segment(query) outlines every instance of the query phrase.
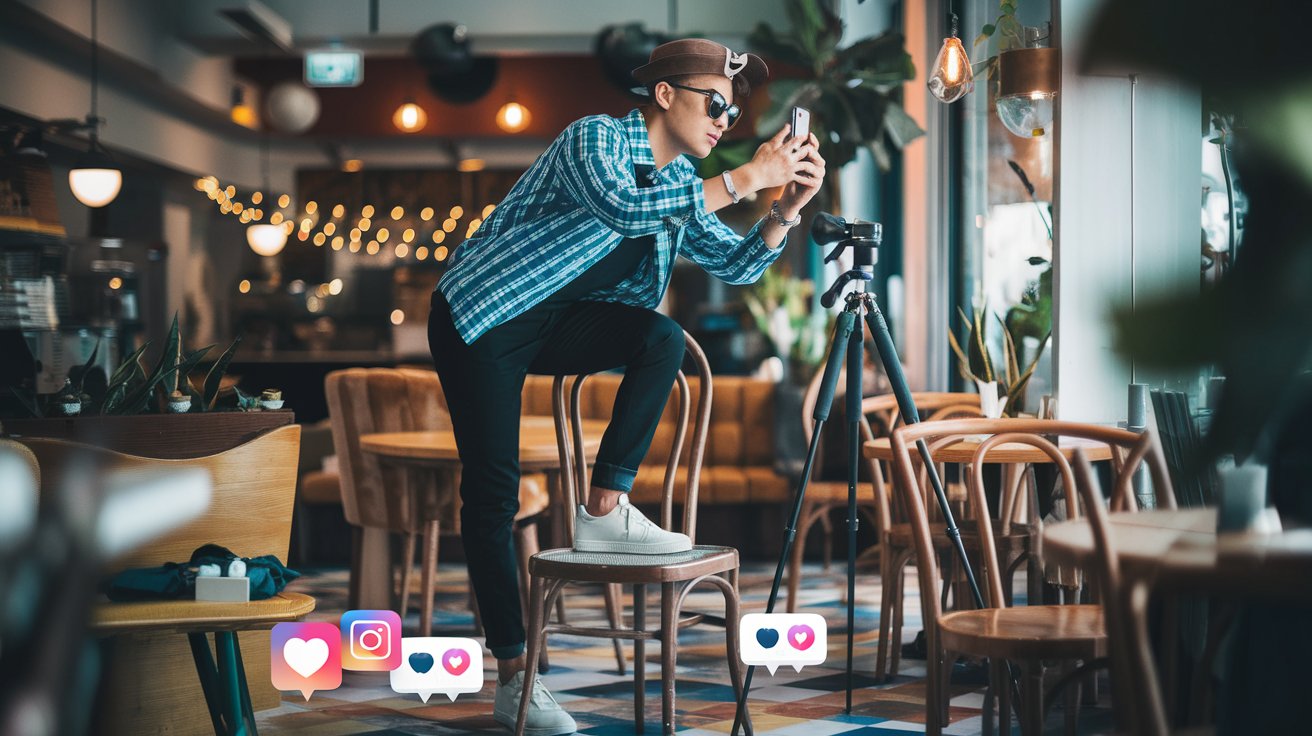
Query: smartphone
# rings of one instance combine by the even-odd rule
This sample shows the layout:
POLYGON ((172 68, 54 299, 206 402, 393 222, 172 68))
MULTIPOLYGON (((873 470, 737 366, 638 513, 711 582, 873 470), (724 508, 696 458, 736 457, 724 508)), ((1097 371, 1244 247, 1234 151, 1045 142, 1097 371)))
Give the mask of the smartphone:
POLYGON ((790 120, 790 138, 796 138, 800 136, 804 139, 809 136, 810 111, 801 107, 795 106, 791 109, 790 120))

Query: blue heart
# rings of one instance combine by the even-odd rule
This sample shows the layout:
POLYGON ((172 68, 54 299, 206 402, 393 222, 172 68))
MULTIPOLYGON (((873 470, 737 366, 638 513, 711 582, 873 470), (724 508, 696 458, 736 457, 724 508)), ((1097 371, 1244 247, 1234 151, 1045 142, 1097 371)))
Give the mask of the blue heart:
POLYGON ((766 649, 770 649, 778 643, 780 637, 779 632, 773 629, 759 629, 756 633, 756 639, 761 646, 766 649))
POLYGON ((409 656, 409 664, 414 671, 421 674, 427 673, 433 666, 435 662, 433 655, 420 652, 422 653, 414 653, 409 656))

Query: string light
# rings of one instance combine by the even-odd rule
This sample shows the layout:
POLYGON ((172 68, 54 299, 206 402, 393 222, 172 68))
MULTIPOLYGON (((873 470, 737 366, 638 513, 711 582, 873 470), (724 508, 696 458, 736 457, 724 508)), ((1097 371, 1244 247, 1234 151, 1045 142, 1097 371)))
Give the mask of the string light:
POLYGON ((251 283, 248 279, 244 279, 239 282, 238 287, 238 291, 243 294, 249 293, 251 287, 251 283))
MULTIPOLYGON (((268 226, 279 230, 301 242, 313 242, 316 248, 330 245, 336 252, 346 247, 354 254, 363 250, 372 256, 381 253, 384 246, 389 246, 396 258, 403 259, 412 255, 419 261, 427 260, 444 261, 450 250, 443 244, 449 234, 453 234, 467 212, 461 204, 453 205, 439 227, 418 225, 414 218, 426 223, 436 219, 437 211, 432 205, 409 211, 401 204, 387 206, 363 205, 357 215, 352 216, 344 203, 331 206, 331 220, 327 220, 330 209, 324 205, 321 221, 318 202, 308 200, 300 212, 290 209, 291 195, 259 191, 250 192, 248 201, 237 200, 237 186, 221 185, 216 177, 208 176, 193 180, 194 189, 204 192, 223 214, 231 214, 251 227, 267 218, 268 226), (380 212, 391 219, 387 223, 397 222, 397 239, 391 243, 393 232, 389 227, 379 227, 371 233, 374 217, 380 212), (270 202, 271 212, 256 206, 266 200, 270 202), (354 218, 356 227, 350 228, 348 237, 347 226, 354 218), (372 234, 372 239, 364 241, 365 234, 372 234), (272 208, 276 199, 278 209, 272 208)), ((463 238, 472 238, 497 206, 494 202, 482 206, 481 216, 467 220, 463 238)))

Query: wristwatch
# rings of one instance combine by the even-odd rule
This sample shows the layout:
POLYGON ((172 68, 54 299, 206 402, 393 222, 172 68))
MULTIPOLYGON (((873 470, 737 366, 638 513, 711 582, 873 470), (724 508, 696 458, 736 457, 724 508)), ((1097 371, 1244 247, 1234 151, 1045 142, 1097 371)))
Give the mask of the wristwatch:
POLYGON ((767 217, 771 221, 786 229, 797 226, 801 220, 800 213, 791 220, 784 218, 777 199, 772 204, 767 217))
POLYGON ((742 197, 736 190, 733 183, 730 171, 727 170, 722 173, 722 178, 733 204, 736 204, 741 201, 742 197))

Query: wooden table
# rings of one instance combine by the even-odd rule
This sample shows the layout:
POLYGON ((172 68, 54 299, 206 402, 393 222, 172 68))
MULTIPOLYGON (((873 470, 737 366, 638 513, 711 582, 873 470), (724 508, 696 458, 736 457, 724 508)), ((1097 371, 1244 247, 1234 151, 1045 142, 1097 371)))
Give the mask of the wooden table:
MULTIPOLYGON (((421 431, 364 434, 360 439, 362 451, 377 455, 385 462, 412 467, 459 471, 460 460, 454 434, 450 429, 421 431)), ((526 416, 521 419, 519 438, 521 472, 541 472, 546 474, 551 505, 553 546, 564 546, 564 523, 560 514, 572 512, 565 505, 560 479, 560 460, 553 418, 549 416, 526 416)), ((362 551, 360 601, 361 608, 386 609, 390 604, 390 576, 386 562, 389 558, 386 532, 366 529, 362 551)), ((583 424, 585 457, 594 462, 602 434, 609 423, 604 420, 585 420, 583 424)))
MULTIPOLYGON (((1312 599, 1312 589, 1304 583, 1312 578, 1312 529, 1300 529, 1277 534, 1236 532, 1216 533, 1216 510, 1212 508, 1111 513, 1109 517, 1109 530, 1123 576, 1181 588, 1200 587, 1231 592, 1278 595, 1287 598, 1312 599)), ((1043 535, 1044 555, 1052 561, 1088 569, 1094 566, 1095 547, 1087 519, 1077 519, 1047 526, 1043 535)))

